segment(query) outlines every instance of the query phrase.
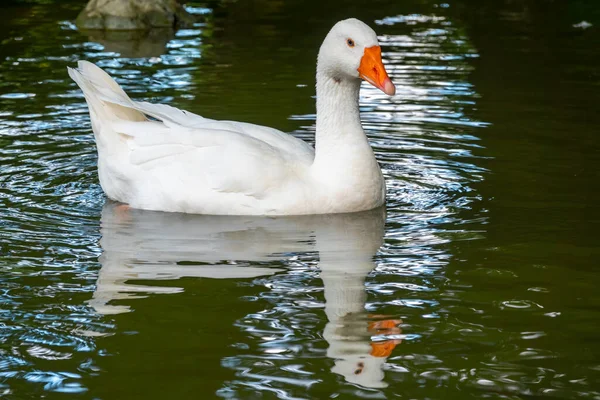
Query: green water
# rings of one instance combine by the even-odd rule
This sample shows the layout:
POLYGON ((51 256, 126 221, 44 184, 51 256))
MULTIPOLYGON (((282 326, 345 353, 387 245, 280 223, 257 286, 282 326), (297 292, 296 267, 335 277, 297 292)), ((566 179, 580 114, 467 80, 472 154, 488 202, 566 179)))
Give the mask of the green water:
POLYGON ((467 399, 600 398, 600 299, 598 183, 600 179, 600 4, 593 1, 497 1, 453 0, 446 3, 424 0, 360 2, 268 1, 192 3, 190 11, 203 17, 197 26, 175 32, 156 32, 147 40, 78 32, 72 22, 85 2, 74 0, 4 1, 0 6, 3 16, 0 32, 0 397, 9 399, 44 398, 139 399, 189 398, 300 399, 346 398, 467 399), (384 59, 398 92, 392 99, 365 84, 361 93, 362 120, 387 180, 387 208, 366 213, 295 218, 248 218, 192 216, 123 210, 106 201, 97 180, 95 148, 84 98, 65 72, 81 58, 103 66, 134 98, 166 103, 212 118, 226 118, 274 126, 312 142, 314 130, 314 73, 317 48, 333 22, 351 15, 366 21, 379 33, 384 59), (572 26, 584 20, 593 24, 587 29, 572 26))

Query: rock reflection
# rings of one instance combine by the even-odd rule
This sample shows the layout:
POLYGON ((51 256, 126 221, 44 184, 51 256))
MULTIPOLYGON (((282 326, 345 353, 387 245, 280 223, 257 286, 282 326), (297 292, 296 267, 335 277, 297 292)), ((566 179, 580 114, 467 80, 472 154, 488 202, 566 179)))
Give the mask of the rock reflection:
POLYGON ((153 29, 148 31, 107 31, 87 30, 82 32, 88 36, 90 41, 99 43, 104 47, 105 51, 119 53, 121 57, 132 58, 140 58, 159 57, 165 53, 167 44, 175 37, 175 33, 173 29, 153 29))
POLYGON ((326 301, 325 310, 328 320, 323 335, 328 343, 327 356, 335 360, 331 371, 344 377, 348 381, 366 387, 385 387, 383 365, 395 346, 399 343, 400 320, 370 315, 365 310, 366 298, 365 279, 375 266, 373 257, 383 242, 385 211, 381 209, 360 213, 333 215, 271 218, 187 215, 133 210, 109 201, 102 210, 100 244, 103 251, 96 289, 89 303, 98 313, 112 314, 130 311, 130 303, 123 304, 123 300, 130 300, 150 294, 181 292, 181 287, 132 284, 128 281, 155 280, 173 280, 185 277, 214 278, 250 278, 274 274, 283 270, 255 265, 294 258, 298 253, 318 251, 326 301))

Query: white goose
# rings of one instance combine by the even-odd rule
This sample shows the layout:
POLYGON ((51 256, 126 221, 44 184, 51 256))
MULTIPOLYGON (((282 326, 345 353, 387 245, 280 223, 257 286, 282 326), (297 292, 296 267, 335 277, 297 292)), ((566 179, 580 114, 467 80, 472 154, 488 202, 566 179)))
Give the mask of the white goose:
POLYGON ((101 186, 108 197, 135 208, 186 213, 240 215, 291 215, 354 212, 376 208, 385 202, 385 181, 360 123, 358 100, 361 77, 390 96, 396 91, 382 63, 381 51, 374 31, 358 19, 347 19, 337 23, 327 35, 319 51, 316 76, 317 110, 315 149, 299 139, 272 128, 239 122, 212 120, 165 105, 132 101, 113 79, 101 69, 89 62, 79 61, 77 70, 69 68, 69 75, 82 89, 88 105, 98 151, 98 170, 101 186))

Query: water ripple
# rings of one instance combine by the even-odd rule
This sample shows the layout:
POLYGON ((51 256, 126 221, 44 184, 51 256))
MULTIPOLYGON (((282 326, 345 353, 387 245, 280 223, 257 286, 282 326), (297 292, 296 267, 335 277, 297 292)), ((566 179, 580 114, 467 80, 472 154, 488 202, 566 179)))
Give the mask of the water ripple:
MULTIPOLYGON (((0 395, 54 392, 100 396, 111 388, 147 390, 148 376, 159 376, 172 397, 178 388, 215 381, 211 394, 226 398, 278 397, 283 399, 336 397, 390 398, 401 394, 408 398, 442 398, 439 393, 459 393, 466 398, 512 398, 531 397, 598 398, 590 382, 600 367, 587 353, 565 354, 550 331, 565 318, 559 288, 553 282, 529 278, 509 248, 498 249, 488 238, 489 218, 481 188, 490 174, 483 133, 490 125, 476 110, 481 97, 471 78, 479 53, 464 30, 441 3, 434 13, 405 13, 376 20, 384 61, 398 92, 391 98, 364 83, 360 101, 362 122, 387 180, 387 209, 349 215, 290 218, 232 218, 124 211, 105 199, 97 180, 95 148, 83 95, 64 73, 80 59, 89 59, 107 70, 134 98, 219 114, 222 101, 232 101, 225 114, 241 107, 268 121, 276 109, 282 84, 294 101, 309 92, 295 57, 306 63, 303 41, 294 36, 298 49, 279 42, 273 26, 260 22, 249 50, 230 37, 234 29, 215 29, 220 20, 203 7, 188 7, 209 22, 143 39, 79 33, 70 21, 57 22, 43 13, 52 7, 37 7, 38 17, 26 36, 16 33, 2 43, 15 49, 0 60, 0 292, 0 395), (282 73, 266 83, 262 59, 270 60, 280 57, 282 73), (252 92, 259 89, 276 98, 272 104, 252 92), (482 255, 476 264, 467 263, 474 252, 482 255), (144 388, 135 386, 137 377, 144 376, 144 388), (494 255, 505 264, 491 263, 494 255)), ((295 104, 288 122, 298 137, 313 141, 315 114, 295 104)), ((575 311, 574 325, 590 343, 596 334, 575 311)), ((554 276, 551 267, 543 266, 549 277, 554 276)))

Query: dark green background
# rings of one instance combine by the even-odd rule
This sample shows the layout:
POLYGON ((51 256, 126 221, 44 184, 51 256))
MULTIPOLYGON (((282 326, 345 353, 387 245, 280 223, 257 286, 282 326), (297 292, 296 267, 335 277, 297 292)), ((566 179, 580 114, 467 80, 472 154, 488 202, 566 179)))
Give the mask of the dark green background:
MULTIPOLYGON (((0 32, 0 398, 80 397, 93 399, 164 398, 405 398, 409 399, 526 398, 600 399, 600 301, 598 184, 600 177, 600 2, 547 0, 349 1, 228 1, 191 4, 204 20, 191 30, 152 33, 150 38, 77 31, 72 23, 85 2, 72 0, 2 1, 0 32), (95 171, 96 155, 85 103, 65 70, 83 58, 105 67, 134 98, 167 103, 210 117, 247 121, 277 127, 311 141, 314 130, 314 76, 316 55, 321 41, 336 20, 352 16, 369 23, 382 37, 384 59, 398 92, 392 100, 364 84, 361 98, 362 120, 388 181, 386 226, 368 216, 358 229, 348 220, 315 218, 289 224, 285 221, 196 218, 138 212, 120 216, 105 202, 95 171), (352 385, 330 370, 335 362, 327 356, 325 300, 319 268, 328 263, 356 271, 360 264, 353 253, 362 236, 364 244, 383 245, 374 255, 373 271, 363 270, 367 300, 364 312, 347 317, 347 332, 373 318, 402 319, 403 340, 385 362, 387 388, 375 389, 352 385), (178 275, 173 261, 192 267, 238 263, 240 267, 277 268, 276 274, 253 278, 211 279, 178 275), (109 265, 122 265, 119 283, 107 303, 130 313, 98 314, 89 301, 109 265), (573 27, 583 20, 593 24, 587 29, 573 27)), ((356 340, 369 342, 368 333, 356 340)))

